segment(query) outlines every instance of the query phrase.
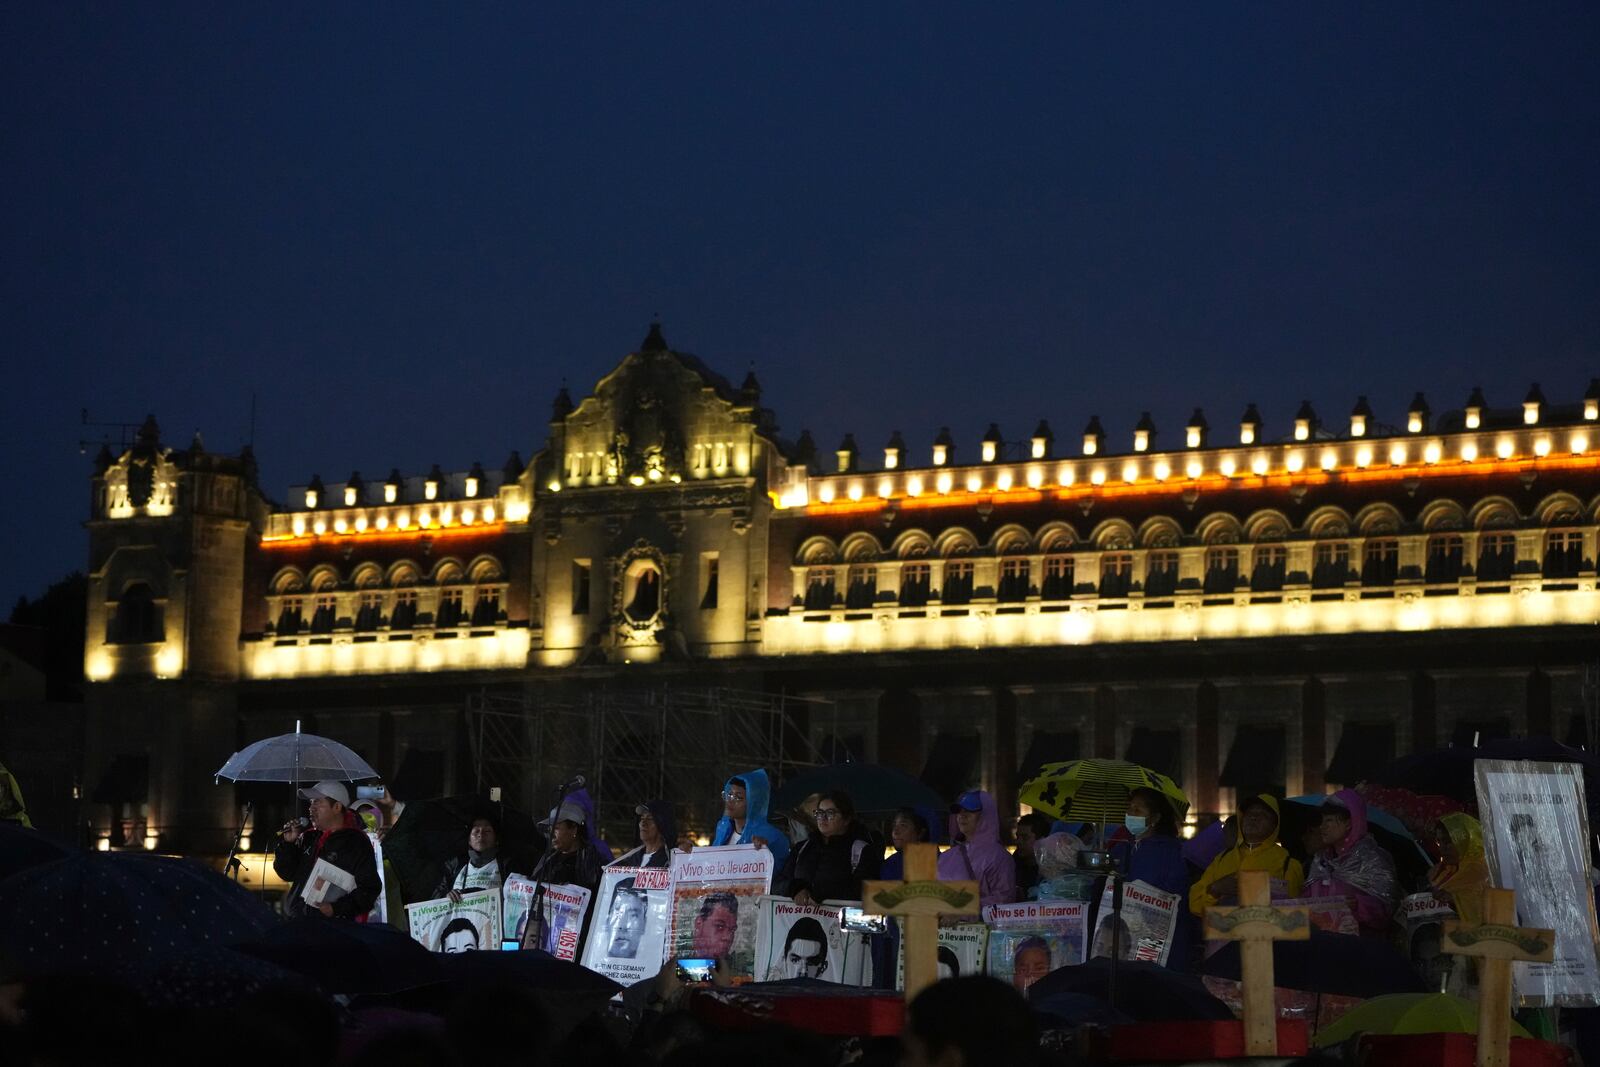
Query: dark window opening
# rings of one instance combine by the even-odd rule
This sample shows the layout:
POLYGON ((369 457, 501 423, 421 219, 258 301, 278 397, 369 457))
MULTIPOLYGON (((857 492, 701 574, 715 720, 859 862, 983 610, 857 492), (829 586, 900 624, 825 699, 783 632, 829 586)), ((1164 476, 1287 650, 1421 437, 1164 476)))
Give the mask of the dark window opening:
POLYGON ((835 581, 833 567, 812 567, 806 571, 806 590, 804 604, 807 611, 826 611, 832 609, 835 593, 835 581))
POLYGON ((500 593, 498 589, 487 589, 478 591, 475 601, 472 618, 472 626, 485 626, 492 625, 498 620, 500 613, 500 593))
POLYGON ((1510 533, 1486 533, 1479 536, 1479 551, 1476 569, 1476 577, 1479 582, 1508 580, 1514 572, 1517 558, 1515 534, 1510 533))
POLYGON ((1022 783, 1038 776, 1046 764, 1074 760, 1080 758, 1080 747, 1079 734, 1075 731, 1041 731, 1034 732, 1019 768, 1017 782, 1022 783))
POLYGON ((846 607, 852 609, 860 609, 872 606, 876 598, 876 567, 868 565, 857 565, 850 568, 848 572, 848 583, 846 595, 846 607))
POLYGON ((1232 745, 1218 781, 1219 785, 1234 788, 1237 796, 1249 796, 1264 792, 1282 794, 1285 780, 1285 738, 1283 727, 1242 725, 1236 729, 1232 745))
POLYGON ((1363 560, 1361 580, 1363 585, 1372 586, 1388 586, 1395 582, 1398 572, 1399 543, 1395 538, 1377 538, 1366 541, 1363 550, 1363 560))
POLYGON ((1182 756, 1181 731, 1174 729, 1158 729, 1143 727, 1135 727, 1124 754, 1124 759, 1167 775, 1177 782, 1182 782, 1182 756))
POLYGON ((1047 556, 1044 562, 1044 570, 1041 591, 1042 598, 1048 600, 1059 600, 1069 598, 1073 591, 1075 564, 1074 557, 1062 555, 1047 556))
POLYGON ((1371 778, 1391 762, 1395 754, 1395 731, 1393 723, 1365 723, 1349 722, 1344 725, 1332 759, 1326 770, 1325 781, 1345 786, 1354 786, 1371 778))
POLYGON ((353 629, 363 632, 369 632, 377 629, 381 621, 381 594, 375 593, 362 593, 360 599, 359 606, 353 629))
POLYGON ((964 790, 975 783, 977 763, 981 745, 979 737, 976 733, 950 733, 940 732, 935 738, 920 776, 922 782, 931 787, 938 795, 952 800, 964 790))
POLYGON ((276 626, 276 633, 281 636, 292 636, 298 634, 303 629, 304 625, 302 600, 297 597, 287 597, 282 600, 276 626))
POLYGON ((902 606, 921 607, 926 605, 930 597, 931 581, 931 569, 928 563, 907 563, 902 566, 899 595, 899 602, 902 606))
POLYGON ((591 568, 587 563, 574 562, 572 569, 571 613, 575 615, 587 615, 590 611, 591 568))
POLYGON ((1213 547, 1207 550, 1205 558, 1206 566, 1203 584, 1203 592, 1216 594, 1235 592, 1239 583, 1239 553, 1236 547, 1213 547))
POLYGON ((1031 579, 1030 560, 1017 558, 1004 558, 1001 563, 1000 581, 997 591, 997 600, 1004 602, 1019 602, 1027 598, 1031 579))
POLYGON ((1581 532, 1576 530, 1555 530, 1546 534, 1545 551, 1542 572, 1545 578, 1572 578, 1577 576, 1582 568, 1583 558, 1583 540, 1581 532))
POLYGON ((1282 589, 1285 584, 1287 552, 1284 545, 1263 545, 1255 549, 1251 577, 1251 589, 1255 592, 1277 591, 1282 589))
POLYGON ((1172 596, 1177 590, 1179 568, 1179 554, 1174 550, 1156 550, 1149 553, 1145 590, 1146 598, 1172 596))
POLYGON ((459 588, 448 588, 441 591, 435 622, 436 627, 455 627, 461 624, 464 612, 464 591, 459 588))
POLYGON ((1351 579, 1351 547, 1348 542, 1339 541, 1335 542, 1323 541, 1315 544, 1313 551, 1313 562, 1312 583, 1314 588, 1341 588, 1351 579))
POLYGON ((400 591, 395 594, 395 603, 390 622, 390 630, 410 630, 415 626, 417 611, 417 594, 413 591, 400 591))
POLYGON ((717 556, 704 557, 704 589, 700 604, 701 610, 709 610, 714 609, 718 606, 719 584, 719 560, 717 556))
POLYGON ((120 644, 140 644, 164 641, 164 613, 148 584, 140 582, 129 586, 119 599, 110 629, 109 642, 120 644))
POLYGON ((315 598, 314 605, 314 612, 310 625, 310 632, 314 634, 327 634, 333 631, 337 618, 336 598, 331 595, 320 595, 315 598))
POLYGON ((628 618, 636 622, 648 622, 659 614, 662 589, 661 574, 653 565, 639 571, 634 581, 633 594, 624 610, 628 618))
POLYGON ((1460 578, 1464 568, 1464 540, 1460 534, 1441 534, 1430 537, 1427 543, 1427 558, 1424 577, 1427 583, 1453 582, 1460 578))
POLYGON ((974 564, 970 561, 952 560, 946 562, 944 566, 943 587, 941 591, 941 601, 946 604, 965 604, 971 601, 973 589, 974 564))
POLYGON ((1114 552, 1102 554, 1101 559, 1099 593, 1100 597, 1126 597, 1131 587, 1133 568, 1133 558, 1131 553, 1114 552))

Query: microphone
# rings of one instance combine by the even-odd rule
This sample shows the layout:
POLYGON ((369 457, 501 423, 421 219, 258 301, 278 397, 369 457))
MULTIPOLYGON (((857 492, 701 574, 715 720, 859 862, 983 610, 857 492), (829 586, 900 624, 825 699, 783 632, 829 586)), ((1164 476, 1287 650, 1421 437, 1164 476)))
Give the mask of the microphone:
POLYGON ((571 779, 560 786, 560 792, 567 793, 573 790, 586 786, 586 777, 581 774, 576 774, 571 779))

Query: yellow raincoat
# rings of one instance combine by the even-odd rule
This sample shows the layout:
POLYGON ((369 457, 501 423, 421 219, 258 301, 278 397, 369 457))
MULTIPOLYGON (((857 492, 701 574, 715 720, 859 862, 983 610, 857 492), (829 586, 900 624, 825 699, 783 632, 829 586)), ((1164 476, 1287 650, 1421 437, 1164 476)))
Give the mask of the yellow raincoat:
MULTIPOLYGON (((1241 837, 1236 845, 1217 856, 1190 890, 1189 905, 1191 912, 1199 917, 1207 909, 1222 902, 1210 892, 1210 887, 1220 879, 1244 871, 1266 871, 1273 880, 1282 882, 1287 898, 1298 897, 1304 881, 1303 867, 1276 838, 1276 830, 1273 838, 1253 847, 1245 843, 1241 837)), ((1267 794, 1257 797, 1278 816, 1281 825, 1281 810, 1277 799, 1267 794)))
POLYGON ((1439 863, 1429 874, 1430 884, 1436 892, 1447 896, 1460 919, 1468 925, 1481 925, 1482 919, 1483 899, 1488 877, 1481 826, 1477 820, 1463 813, 1454 813, 1443 816, 1439 821, 1449 837, 1456 855, 1455 864, 1439 863))

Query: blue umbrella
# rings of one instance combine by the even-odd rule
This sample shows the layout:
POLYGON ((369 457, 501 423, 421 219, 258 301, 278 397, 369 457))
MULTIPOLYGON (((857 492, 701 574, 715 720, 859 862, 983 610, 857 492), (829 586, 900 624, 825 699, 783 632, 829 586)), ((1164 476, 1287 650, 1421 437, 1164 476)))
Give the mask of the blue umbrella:
POLYGON ((249 892, 211 869, 181 859, 138 853, 86 852, 17 872, 0 883, 0 950, 26 974, 93 974, 142 982, 193 947, 230 945, 263 934, 278 922, 270 910, 249 892))

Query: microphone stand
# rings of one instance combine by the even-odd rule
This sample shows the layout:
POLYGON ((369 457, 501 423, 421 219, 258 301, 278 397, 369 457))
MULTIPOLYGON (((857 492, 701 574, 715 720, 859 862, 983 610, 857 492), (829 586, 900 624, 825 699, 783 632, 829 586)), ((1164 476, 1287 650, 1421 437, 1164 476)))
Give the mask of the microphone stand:
POLYGON ((247 802, 244 807, 243 815, 236 829, 225 864, 224 873, 238 882, 242 865, 238 855, 245 828, 253 813, 253 802, 247 802))
MULTIPOLYGON (((545 918, 543 906, 546 884, 542 876, 535 880, 535 888, 531 904, 532 913, 523 940, 523 948, 528 947, 528 934, 533 932, 537 923, 536 941, 533 947, 543 949, 545 941, 545 918)), ((553 848, 553 842, 555 823, 559 817, 561 808, 574 783, 570 780, 564 782, 558 787, 553 812, 556 817, 551 819, 551 841, 546 850, 553 848)), ((541 860, 540 867, 545 866, 541 860)))

